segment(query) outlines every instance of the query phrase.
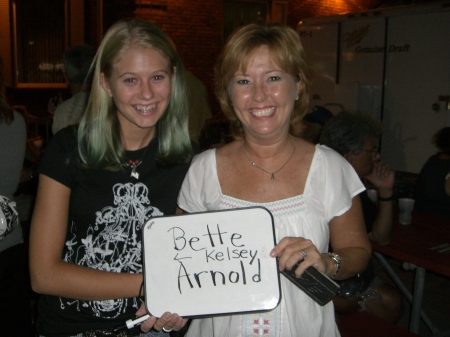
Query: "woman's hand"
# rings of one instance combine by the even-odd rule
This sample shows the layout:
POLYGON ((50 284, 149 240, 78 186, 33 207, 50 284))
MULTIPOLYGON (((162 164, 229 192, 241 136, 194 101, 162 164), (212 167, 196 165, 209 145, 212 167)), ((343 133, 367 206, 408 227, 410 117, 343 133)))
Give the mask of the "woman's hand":
POLYGON ((297 262, 302 261, 295 271, 296 276, 300 277, 304 270, 311 266, 312 266, 323 273, 325 273, 327 269, 326 263, 322 257, 322 255, 317 249, 311 240, 305 239, 301 237, 285 237, 273 248, 270 254, 273 257, 277 257, 278 259, 279 270, 283 271, 284 269, 291 270, 297 262))
MULTIPOLYGON (((150 316, 147 320, 142 323, 140 327, 143 332, 149 332, 152 328, 158 331, 163 331, 168 332, 172 330, 177 331, 181 329, 186 323, 188 319, 184 319, 177 314, 173 314, 166 312, 159 318, 153 317, 155 316, 150 316)), ((141 316, 147 314, 144 303, 142 303, 140 307, 136 313, 137 316, 141 316)))

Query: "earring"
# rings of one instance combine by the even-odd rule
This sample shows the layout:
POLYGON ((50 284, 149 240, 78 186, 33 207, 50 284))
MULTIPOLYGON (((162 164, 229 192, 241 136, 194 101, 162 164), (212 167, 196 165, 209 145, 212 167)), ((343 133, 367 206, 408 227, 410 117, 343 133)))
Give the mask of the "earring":
POLYGON ((297 102, 299 99, 299 95, 297 95, 295 99, 297 102))

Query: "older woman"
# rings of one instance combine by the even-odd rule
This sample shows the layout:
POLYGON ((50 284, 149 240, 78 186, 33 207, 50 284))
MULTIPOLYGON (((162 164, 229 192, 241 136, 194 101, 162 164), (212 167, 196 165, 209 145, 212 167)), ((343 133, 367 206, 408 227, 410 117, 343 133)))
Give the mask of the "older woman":
MULTIPOLYGON (((279 270, 292 269, 297 262, 302 261, 295 272, 298 277, 307 267, 312 266, 332 278, 344 279, 364 270, 370 256, 370 246, 365 231, 358 195, 364 188, 354 170, 340 155, 326 147, 309 143, 294 136, 308 105, 310 74, 299 38, 295 31, 287 27, 252 24, 237 30, 226 44, 216 67, 217 95, 224 113, 229 119, 235 140, 219 148, 206 151, 194 158, 179 195, 178 204, 183 211, 190 212, 261 205, 270 210, 275 220, 277 243, 270 255, 279 259, 279 270), (330 241, 333 252, 328 252, 330 241)), ((277 309, 267 312, 199 319, 192 322, 187 336, 260 336, 335 336, 340 336, 335 324, 332 302, 322 308, 289 281, 281 277, 282 299, 277 309)))

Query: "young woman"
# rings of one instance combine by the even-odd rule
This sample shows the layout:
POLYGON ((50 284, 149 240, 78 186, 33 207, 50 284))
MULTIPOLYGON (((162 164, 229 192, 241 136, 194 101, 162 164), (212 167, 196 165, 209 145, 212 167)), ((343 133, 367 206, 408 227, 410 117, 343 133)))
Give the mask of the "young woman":
MULTIPOLYGON (((42 336, 110 336, 114 328, 129 319, 146 313, 141 301, 142 289, 141 228, 151 217, 175 213, 177 195, 193 153, 187 126, 188 112, 182 63, 171 40, 157 27, 143 20, 130 19, 118 22, 109 29, 98 50, 91 68, 93 83, 87 107, 79 126, 65 128, 51 139, 39 169, 39 188, 31 226, 30 263, 32 288, 41 295, 39 302, 38 334, 42 336)), ((180 329, 186 321, 175 314, 167 313, 159 318, 151 317, 141 326, 153 329, 144 336, 163 336, 167 331, 180 329)), ((140 336, 138 331, 125 335, 140 336)))

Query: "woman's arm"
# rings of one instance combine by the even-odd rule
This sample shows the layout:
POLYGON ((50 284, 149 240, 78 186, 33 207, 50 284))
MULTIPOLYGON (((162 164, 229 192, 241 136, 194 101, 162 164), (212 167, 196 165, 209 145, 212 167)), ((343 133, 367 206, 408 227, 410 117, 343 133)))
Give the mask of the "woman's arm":
POLYGON ((391 200, 379 200, 377 209, 377 213, 373 223, 372 230, 368 235, 369 240, 377 243, 381 245, 386 245, 390 243, 392 236, 394 199, 391 200))
MULTIPOLYGON (((340 216, 333 219, 330 223, 330 235, 332 250, 335 254, 338 254, 341 261, 339 272, 333 277, 336 279, 345 279, 365 270, 371 254, 371 245, 369 241, 365 230, 359 196, 353 198, 351 207, 347 212, 340 216)), ((331 277, 336 273, 336 262, 326 253, 321 254, 310 240, 299 237, 285 237, 277 244, 271 252, 271 256, 279 258, 279 267, 281 271, 285 269, 289 270, 299 261, 303 260, 296 270, 296 275, 300 276, 307 267, 313 266, 320 271, 331 277), (308 253, 306 258, 302 252, 308 253)))
POLYGON ((66 238, 70 192, 68 187, 46 176, 41 174, 39 178, 39 184, 36 202, 31 224, 30 239, 30 276, 33 290, 39 293, 84 300, 103 300, 138 296, 143 278, 142 274, 115 273, 96 270, 86 267, 64 262, 61 257, 66 238))
MULTIPOLYGON (((334 279, 345 279, 363 271, 366 267, 371 255, 371 245, 368 239, 364 224, 361 206, 359 196, 353 198, 351 208, 341 216, 333 218, 330 224, 330 240, 332 252, 337 253, 342 261, 339 270, 334 279)), ((327 275, 333 275, 336 263, 331 258, 327 258, 327 275)))
POLYGON ((372 231, 368 234, 369 240, 377 243, 381 245, 385 245, 391 242, 393 222, 393 188, 395 180, 395 171, 388 166, 379 162, 374 165, 374 169, 370 175, 364 178, 371 183, 376 189, 378 194, 379 199, 377 209, 377 213, 372 226, 372 231))

